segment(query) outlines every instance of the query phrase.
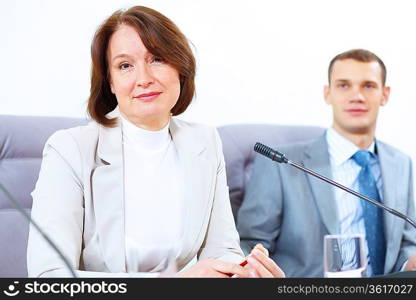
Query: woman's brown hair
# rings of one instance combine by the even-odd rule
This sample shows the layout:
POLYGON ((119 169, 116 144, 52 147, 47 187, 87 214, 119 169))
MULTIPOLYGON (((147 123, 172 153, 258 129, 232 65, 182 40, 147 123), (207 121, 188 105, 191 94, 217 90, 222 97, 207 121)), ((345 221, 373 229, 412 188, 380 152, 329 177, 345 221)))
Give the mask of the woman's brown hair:
POLYGON ((109 74, 107 56, 107 51, 110 38, 120 25, 125 24, 134 27, 137 31, 143 43, 149 52, 156 56, 161 58, 177 70, 179 74, 180 84, 180 94, 177 102, 170 112, 174 115, 178 115, 184 112, 192 101, 195 91, 195 85, 194 81, 195 75, 196 65, 194 56, 186 38, 172 21, 160 13, 152 9, 141 6, 135 6, 125 11, 121 10, 117 11, 102 23, 96 32, 91 46, 92 66, 90 95, 88 101, 88 113, 95 121, 104 126, 109 127, 113 127, 116 123, 116 119, 107 119, 106 114, 113 110, 117 105, 117 101, 115 96, 111 91, 109 80, 109 74))

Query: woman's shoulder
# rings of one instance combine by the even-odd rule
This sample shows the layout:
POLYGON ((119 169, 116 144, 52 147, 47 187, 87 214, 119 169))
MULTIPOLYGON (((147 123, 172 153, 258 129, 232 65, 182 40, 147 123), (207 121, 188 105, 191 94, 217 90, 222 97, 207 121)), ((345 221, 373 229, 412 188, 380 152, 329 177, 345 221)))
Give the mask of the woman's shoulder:
POLYGON ((216 127, 204 124, 186 121, 174 118, 172 124, 174 129, 173 135, 174 139, 181 140, 185 144, 192 143, 192 148, 197 149, 205 149, 214 156, 219 157, 222 147, 221 140, 217 131, 216 127))
POLYGON ((87 161, 93 160, 99 134, 99 127, 94 121, 86 125, 59 130, 50 136, 45 145, 43 152, 44 156, 57 157, 64 160, 81 177, 81 176, 78 172, 83 169, 82 165, 87 161))
POLYGON ((64 145, 72 143, 80 144, 81 145, 90 143, 95 140, 98 136, 99 132, 99 126, 96 122, 92 121, 87 124, 88 125, 83 125, 59 130, 50 136, 46 144, 59 145, 64 145))
POLYGON ((73 160, 77 157, 93 157, 97 147, 100 126, 96 122, 92 121, 86 125, 80 126, 64 129, 59 130, 50 136, 45 145, 44 151, 49 151, 50 149, 54 149, 57 152, 63 157, 69 160, 73 160))
POLYGON ((217 129, 213 126, 208 125, 200 123, 192 122, 179 119, 173 117, 172 121, 178 129, 201 136, 199 135, 211 135, 215 133, 217 129))

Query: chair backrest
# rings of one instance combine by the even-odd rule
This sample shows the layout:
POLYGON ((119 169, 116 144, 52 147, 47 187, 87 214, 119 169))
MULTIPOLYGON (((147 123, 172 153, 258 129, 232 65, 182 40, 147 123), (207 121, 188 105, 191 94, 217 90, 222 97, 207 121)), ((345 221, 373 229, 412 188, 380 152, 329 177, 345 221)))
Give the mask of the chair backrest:
MULTIPOLYGON (((58 129, 68 128, 87 123, 87 120, 58 117, 41 117, 0 115, 0 182, 29 214, 32 204, 32 199, 30 194, 33 190, 38 177, 42 156, 42 151, 47 138, 58 129)), ((0 277, 27 277, 26 254, 28 232, 29 224, 8 199, 4 193, 0 190, 0 277)))
POLYGON ((242 203, 246 186, 249 180, 255 153, 253 149, 256 142, 262 143, 273 148, 283 145, 307 140, 316 138, 324 132, 325 128, 314 126, 300 126, 284 125, 262 124, 236 124, 222 126, 218 128, 219 133, 222 140, 225 160, 226 164, 227 180, 229 187, 230 199, 234 217, 236 219, 238 210, 242 203))

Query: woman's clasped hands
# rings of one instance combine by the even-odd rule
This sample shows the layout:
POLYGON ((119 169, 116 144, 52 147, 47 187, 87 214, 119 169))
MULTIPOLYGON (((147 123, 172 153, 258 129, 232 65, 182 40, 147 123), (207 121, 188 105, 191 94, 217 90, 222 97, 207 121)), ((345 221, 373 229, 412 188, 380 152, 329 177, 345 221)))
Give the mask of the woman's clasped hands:
POLYGON ((177 272, 177 277, 201 277, 224 278, 230 277, 235 278, 278 278, 285 277, 285 275, 281 268, 270 258, 267 249, 261 244, 257 244, 241 264, 232 263, 214 259, 205 259, 201 260, 194 265, 178 273, 177 272))

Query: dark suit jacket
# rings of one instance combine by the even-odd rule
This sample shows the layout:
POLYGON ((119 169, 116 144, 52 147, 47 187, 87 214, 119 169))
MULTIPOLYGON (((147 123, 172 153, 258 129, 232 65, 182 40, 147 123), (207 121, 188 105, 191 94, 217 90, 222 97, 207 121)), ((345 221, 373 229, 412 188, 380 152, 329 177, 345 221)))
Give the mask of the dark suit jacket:
MULTIPOLYGON (((271 256, 289 277, 323 277, 323 240, 325 234, 339 234, 339 226, 337 208, 334 198, 334 187, 287 164, 274 163, 261 155, 257 155, 247 190, 237 218, 237 228, 239 232, 243 251, 247 253, 256 243, 261 242, 269 251, 271 256)), ((412 178, 412 166, 410 158, 396 149, 380 141, 376 141, 382 176, 384 204, 415 219, 412 178)), ((416 252, 416 230, 403 220, 386 212, 384 218, 387 244, 385 268, 385 273, 399 271, 403 264, 412 253, 416 252)), ((327 177, 332 177, 325 133, 318 139, 308 142, 277 148, 291 160, 299 163, 327 177)))

